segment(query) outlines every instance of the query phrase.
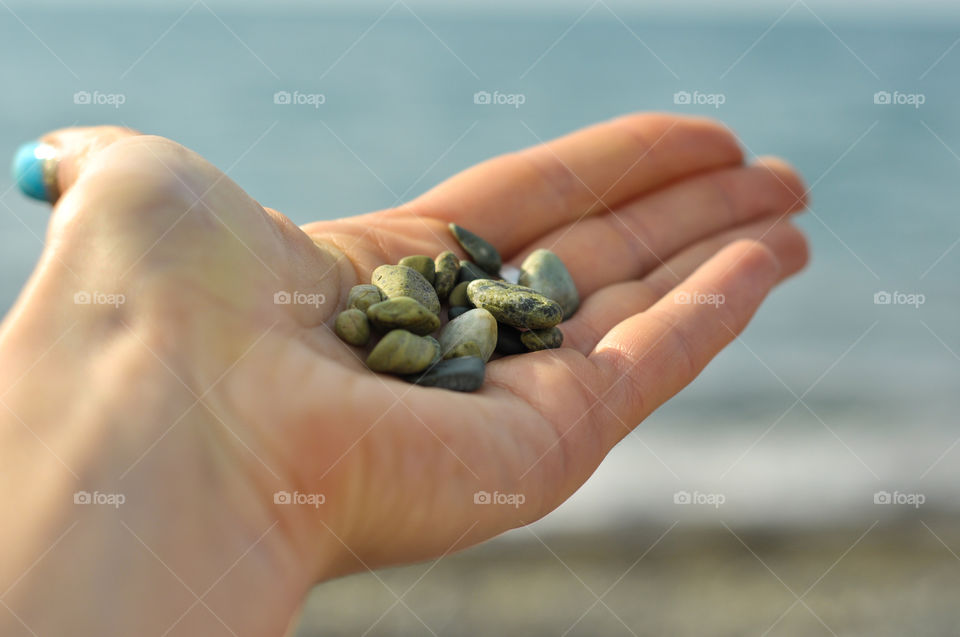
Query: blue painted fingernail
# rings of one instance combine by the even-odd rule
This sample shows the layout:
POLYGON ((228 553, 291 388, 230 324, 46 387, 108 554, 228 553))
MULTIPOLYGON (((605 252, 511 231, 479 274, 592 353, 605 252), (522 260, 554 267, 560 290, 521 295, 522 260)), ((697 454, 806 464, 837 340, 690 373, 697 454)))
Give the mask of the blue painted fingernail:
POLYGON ((57 149, 48 144, 34 141, 24 144, 15 153, 12 168, 12 176, 22 192, 29 197, 46 202, 55 202, 59 195, 57 184, 57 149))

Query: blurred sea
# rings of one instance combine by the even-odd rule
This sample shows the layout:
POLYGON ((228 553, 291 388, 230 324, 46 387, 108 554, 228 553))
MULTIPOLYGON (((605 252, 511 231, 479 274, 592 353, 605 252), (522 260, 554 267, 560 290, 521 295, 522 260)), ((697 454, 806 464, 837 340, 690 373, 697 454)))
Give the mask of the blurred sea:
MULTIPOLYGON (((744 334, 689 388, 625 439, 584 489, 540 526, 564 528, 641 520, 719 519, 764 525, 828 524, 918 514, 914 506, 873 504, 875 492, 924 494, 921 511, 960 511, 960 496, 951 488, 960 476, 960 289, 960 215, 960 48, 956 23, 823 23, 801 3, 776 22, 786 5, 757 14, 751 21, 700 21, 609 10, 601 3, 572 12, 463 15, 429 10, 411 2, 353 11, 239 12, 180 2, 168 9, 0 10, 1 148, 10 155, 19 143, 49 129, 74 124, 118 123, 174 138, 208 157, 257 198, 301 223, 388 207, 485 158, 545 140, 602 119, 636 110, 672 110, 717 116, 738 132, 750 154, 776 153, 792 160, 812 183, 812 210, 800 222, 812 238, 813 260, 809 272, 776 292, 744 334), (474 104, 477 91, 524 95, 522 106, 474 104), (723 495, 723 506, 673 504, 679 492, 723 495), (880 291, 924 295, 922 305, 874 304, 880 291), (723 95, 723 104, 674 104, 675 93, 723 95), (899 99, 923 104, 875 104, 881 90, 899 99), (311 103, 275 104, 278 90, 311 103), (89 92, 91 104, 74 103, 77 92, 89 92)), ((41 251, 46 221, 44 208, 19 196, 6 174, 0 176, 0 306, 10 307, 41 251)))

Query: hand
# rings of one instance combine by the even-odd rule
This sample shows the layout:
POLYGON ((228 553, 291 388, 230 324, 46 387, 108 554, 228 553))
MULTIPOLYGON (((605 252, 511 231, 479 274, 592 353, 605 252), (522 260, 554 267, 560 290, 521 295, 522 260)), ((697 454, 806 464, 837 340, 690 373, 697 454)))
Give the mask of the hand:
MULTIPOLYGON (((711 121, 665 115, 633 115, 595 126, 539 147, 484 162, 399 208, 297 228, 279 212, 261 207, 212 165, 172 141, 115 128, 67 129, 43 138, 60 152, 57 201, 41 262, 0 332, 3 459, 9 470, 0 488, 19 522, 0 535, 13 559, 0 561, 0 595, 74 520, 80 522, 3 600, 40 635, 58 619, 44 610, 78 593, 54 576, 81 551, 106 544, 117 553, 86 602, 124 606, 129 616, 108 624, 129 634, 175 626, 169 634, 195 634, 200 626, 248 635, 275 634, 286 625, 312 583, 350 571, 438 556, 535 520, 557 507, 591 475, 608 451, 638 423, 688 383, 746 324, 770 289, 806 264, 806 241, 787 216, 803 208, 805 188, 793 170, 775 158, 745 166, 734 136, 711 121), (484 387, 474 395, 420 387, 365 369, 361 352, 339 342, 330 328, 352 285, 368 282, 372 269, 408 255, 460 251, 445 227, 452 220, 490 240, 515 266, 534 248, 549 247, 566 262, 584 301, 577 315, 562 325, 564 348, 491 361, 484 387), (126 502, 117 509, 72 506, 72 492, 124 493, 126 502), (477 491, 523 494, 523 505, 474 504, 477 491), (323 494, 323 505, 274 503, 277 491, 323 494), (298 292, 315 304, 274 304, 278 291, 298 292), (714 295, 717 304, 676 302, 684 295, 714 295), (107 302, 77 305, 73 295, 84 290, 107 302), (27 499, 15 488, 27 479, 39 485, 27 499)), ((105 618, 90 614, 70 624, 74 634, 101 634, 105 618)), ((0 608, 0 632, 23 628, 0 608)))

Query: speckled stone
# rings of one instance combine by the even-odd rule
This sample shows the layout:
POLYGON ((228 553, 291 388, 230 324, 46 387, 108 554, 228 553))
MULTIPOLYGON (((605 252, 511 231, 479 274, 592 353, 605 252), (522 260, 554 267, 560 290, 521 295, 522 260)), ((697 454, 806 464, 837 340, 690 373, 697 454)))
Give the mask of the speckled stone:
POLYGON ((435 267, 433 259, 425 255, 412 255, 401 259, 397 264, 409 267, 419 272, 431 285, 434 285, 435 279, 435 267))
POLYGON ((507 356, 525 353, 529 351, 523 343, 521 338, 522 332, 511 326, 503 323, 498 323, 497 343, 495 350, 498 353, 507 356))
POLYGON ((472 304, 467 295, 467 288, 470 282, 463 282, 457 284, 450 293, 448 301, 451 307, 470 307, 472 304))
POLYGON ((472 341, 469 341, 459 344, 443 354, 443 359, 447 360, 448 359, 470 356, 483 358, 482 354, 478 345, 472 341))
POLYGON ((543 329, 526 331, 521 334, 521 340, 524 346, 530 351, 537 351, 547 349, 552 349, 561 347, 563 340, 563 333, 559 328, 554 327, 543 329))
POLYGON ((563 319, 563 312, 559 304, 528 288, 499 281, 479 279, 468 283, 467 296, 476 307, 486 309, 500 322, 520 328, 541 329, 555 326, 563 319))
POLYGON ((495 349, 497 338, 497 322, 491 313, 484 309, 472 309, 446 324, 438 337, 444 357, 454 348, 464 343, 472 342, 477 345, 480 357, 485 361, 489 359, 495 349))
POLYGON ((455 285, 459 274, 460 266, 460 261, 454 253, 450 251, 445 251, 436 257, 434 264, 435 274, 435 278, 433 284, 439 298, 442 300, 446 299, 455 285))
POLYGON ((449 228, 451 232, 476 265, 493 275, 497 275, 502 263, 501 257, 497 250, 488 242, 472 232, 453 223, 449 223, 449 228))
POLYGON ((348 295, 347 304, 347 309, 357 309, 365 312, 370 306, 383 300, 383 297, 378 287, 371 284, 360 284, 352 287, 348 295))
POLYGON ((369 342, 370 336, 370 329, 367 317, 365 313, 358 309, 348 309, 339 314, 335 322, 335 333, 345 342, 351 345, 360 347, 364 346, 369 342))
POLYGON ((366 362, 367 366, 373 371, 397 374, 412 374, 422 371, 428 367, 435 358, 437 349, 435 344, 430 338, 418 336, 406 330, 398 329, 386 334, 377 344, 370 353, 366 362))
POLYGON ((538 249, 529 255, 523 262, 521 266, 522 271, 518 279, 518 284, 532 289, 557 302, 563 310, 565 320, 570 318, 578 308, 580 302, 578 292, 571 276, 565 265, 557 255, 547 249, 538 249))
POLYGON ((460 357, 439 362, 422 374, 403 377, 408 381, 422 386, 443 388, 456 391, 469 392, 479 390, 483 383, 485 372, 485 362, 479 357, 460 357))
POLYGON ((372 283, 377 286, 386 298, 393 298, 401 296, 407 296, 416 300, 434 314, 439 314, 441 308, 438 296, 432 285, 418 272, 410 267, 399 265, 382 265, 375 269, 372 275, 372 283))
POLYGON ((458 282, 467 282, 478 279, 489 279, 494 278, 489 274, 475 264, 469 261, 464 260, 460 262, 460 267, 458 277, 458 282))
POLYGON ((468 306, 453 306, 448 308, 448 316, 449 320, 452 320, 463 314, 467 312, 472 308, 468 306))
POLYGON ((421 336, 429 334, 440 328, 440 318, 413 298, 400 296, 389 299, 373 305, 368 308, 366 314, 373 327, 382 332, 398 329, 404 329, 421 336))

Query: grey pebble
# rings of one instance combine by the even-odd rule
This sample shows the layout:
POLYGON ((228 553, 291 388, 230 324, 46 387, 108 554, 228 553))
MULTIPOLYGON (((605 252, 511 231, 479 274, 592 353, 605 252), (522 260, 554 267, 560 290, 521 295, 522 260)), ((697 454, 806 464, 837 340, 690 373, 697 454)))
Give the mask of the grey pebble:
POLYGON ((570 273, 560 258, 554 253, 545 249, 537 249, 522 262, 518 284, 532 289, 557 302, 563 310, 565 320, 570 318, 578 308, 580 302, 578 292, 570 273))
POLYGON ((485 362, 479 357, 460 357, 441 361, 423 373, 418 375, 404 376, 405 380, 422 386, 437 387, 458 391, 469 392, 478 390, 483 384, 485 373, 485 362))
POLYGON ((475 264, 490 274, 497 275, 502 263, 501 256, 493 245, 472 232, 453 223, 449 223, 449 228, 451 232, 475 264))

